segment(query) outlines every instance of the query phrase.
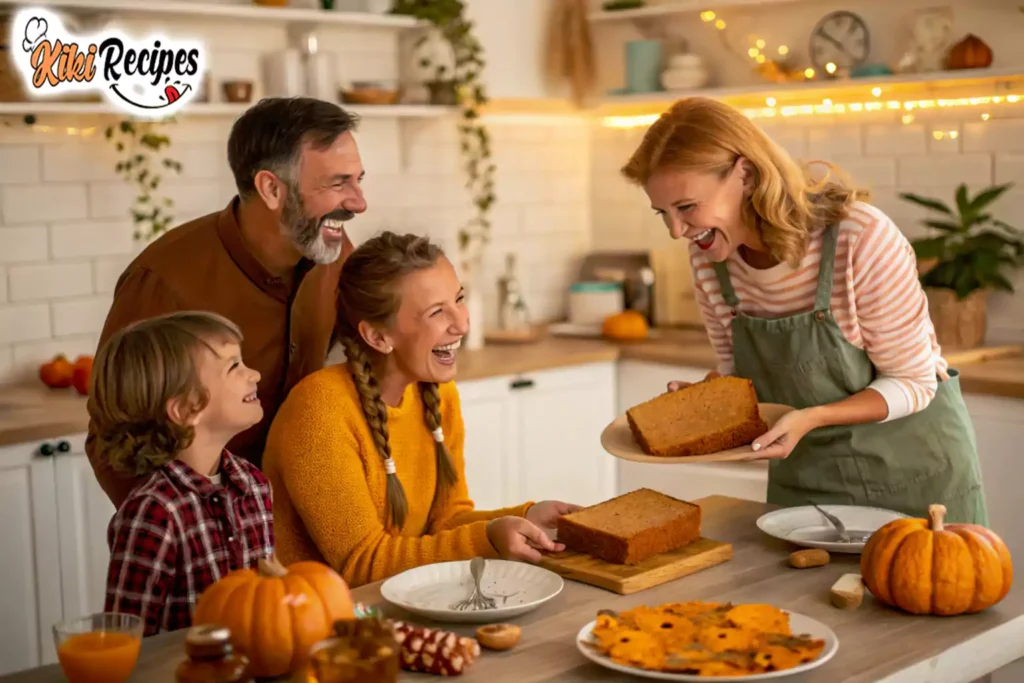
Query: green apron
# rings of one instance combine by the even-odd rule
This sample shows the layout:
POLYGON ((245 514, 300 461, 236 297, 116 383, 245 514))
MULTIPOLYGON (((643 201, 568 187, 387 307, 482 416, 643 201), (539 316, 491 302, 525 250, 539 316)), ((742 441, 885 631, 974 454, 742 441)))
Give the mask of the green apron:
MULTIPOLYGON (((949 522, 988 524, 975 435, 960 389, 958 372, 951 369, 949 381, 940 381, 935 397, 923 411, 887 422, 830 426, 809 431, 786 459, 770 459, 767 502, 785 507, 819 503, 873 506, 894 510, 916 517, 926 517, 928 504, 944 504, 949 522)), ((733 309, 732 332, 736 375, 752 380, 760 401, 787 405, 799 409, 833 403, 866 389, 877 373, 866 352, 848 343, 830 311, 835 253, 838 231, 834 225, 825 231, 814 310, 778 319, 755 318, 742 314, 724 262, 714 264, 725 303, 733 309)))

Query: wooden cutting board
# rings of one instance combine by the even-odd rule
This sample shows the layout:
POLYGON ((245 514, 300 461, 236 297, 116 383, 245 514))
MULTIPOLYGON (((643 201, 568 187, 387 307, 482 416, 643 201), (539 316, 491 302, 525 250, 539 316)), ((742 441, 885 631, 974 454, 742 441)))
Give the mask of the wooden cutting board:
POLYGON ((733 548, 731 544, 702 537, 698 540, 677 550, 655 556, 633 566, 613 564, 586 554, 569 551, 546 556, 541 561, 541 566, 565 578, 585 583, 624 595, 644 590, 728 561, 733 557, 733 548))

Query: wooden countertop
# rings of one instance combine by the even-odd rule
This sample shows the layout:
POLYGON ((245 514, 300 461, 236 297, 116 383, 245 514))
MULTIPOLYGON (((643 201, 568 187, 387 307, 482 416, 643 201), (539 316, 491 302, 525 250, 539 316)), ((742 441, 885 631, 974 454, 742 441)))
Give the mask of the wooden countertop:
MULTIPOLYGON (((523 640, 517 648, 503 653, 486 651, 461 678, 468 683, 530 683, 640 680, 607 670, 585 659, 575 645, 576 632, 602 609, 625 610, 638 605, 695 600, 742 603, 765 602, 818 619, 836 631, 840 646, 833 660, 799 677, 801 683, 924 683, 934 681, 934 671, 943 671, 942 680, 952 683, 969 683, 1003 666, 1024 653, 1024 591, 1013 589, 1002 603, 977 615, 954 617, 914 617, 880 605, 868 594, 859 610, 839 611, 829 603, 829 588, 842 573, 857 571, 858 556, 835 555, 830 566, 808 570, 791 569, 783 560, 795 548, 761 533, 754 522, 773 506, 719 496, 702 499, 705 536, 733 543, 735 557, 726 563, 640 593, 622 596, 568 580, 561 594, 536 610, 512 621, 523 627, 523 640)), ((131 682, 173 683, 175 666, 184 657, 183 630, 147 639, 131 682)), ((56 664, 0 678, 1 683, 58 683, 64 679, 56 664)), ((383 603, 378 582, 352 591, 357 601, 380 605, 388 615, 434 626, 383 603)), ((430 676, 401 673, 400 682, 434 680, 430 676)), ((474 627, 447 625, 452 630, 471 636, 474 627)))
MULTIPOLYGON (((514 375, 595 362, 609 362, 625 359, 710 369, 715 367, 717 359, 703 330, 674 330, 655 330, 648 340, 626 344, 615 344, 601 340, 549 337, 532 345, 489 345, 480 350, 459 352, 459 382, 506 375, 514 375)), ((72 389, 54 390, 36 385, 0 387, 0 446, 51 439, 59 436, 86 431, 88 422, 84 399, 72 389)), ((963 392, 1024 399, 1024 355, 967 364, 959 367, 963 392)))

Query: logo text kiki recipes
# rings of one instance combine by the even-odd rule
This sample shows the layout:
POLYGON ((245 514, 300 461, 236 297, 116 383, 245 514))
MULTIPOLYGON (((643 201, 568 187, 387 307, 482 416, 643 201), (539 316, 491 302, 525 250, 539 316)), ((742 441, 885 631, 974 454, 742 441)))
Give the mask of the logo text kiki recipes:
POLYGON ((113 106, 137 116, 161 118, 173 115, 193 98, 205 70, 204 49, 198 41, 152 36, 142 40, 133 39, 116 30, 106 30, 94 37, 75 37, 65 28, 59 16, 42 9, 28 9, 19 13, 12 25, 11 55, 31 94, 41 96, 98 89, 113 106), (22 55, 16 54, 19 45, 22 55))

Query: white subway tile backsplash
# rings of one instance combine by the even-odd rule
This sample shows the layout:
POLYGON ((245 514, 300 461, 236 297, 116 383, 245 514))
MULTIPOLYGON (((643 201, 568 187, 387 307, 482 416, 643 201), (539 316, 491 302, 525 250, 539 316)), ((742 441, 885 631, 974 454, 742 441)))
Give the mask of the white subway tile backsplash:
POLYGON ((48 256, 46 227, 42 225, 32 226, 0 227, 0 263, 13 263, 39 261, 45 261, 48 256))
POLYGON ((96 293, 112 293, 115 288, 117 281, 130 262, 130 257, 125 256, 107 257, 95 259, 92 264, 93 270, 93 288, 96 293))
POLYGON ((93 294, 92 263, 84 262, 62 263, 57 262, 33 265, 15 265, 9 267, 9 297, 12 302, 41 301, 58 298, 93 294))
MULTIPOLYGON (((182 173, 193 179, 217 179, 222 177, 229 169, 226 156, 226 150, 216 145, 197 143, 188 143, 186 144, 174 144, 167 149, 166 156, 181 163, 183 168, 182 173)), ((174 172, 163 172, 164 177, 168 180, 178 177, 174 172)))
POLYGON ((23 373, 33 371, 41 364, 49 361, 59 354, 63 354, 73 361, 78 355, 93 355, 97 348, 98 335, 77 335, 77 336, 54 338, 41 343, 16 343, 13 348, 15 367, 23 373))
POLYGON ((836 158, 848 158, 858 156, 863 153, 863 138, 861 126, 838 126, 814 127, 808 129, 808 141, 807 158, 812 159, 819 159, 830 161, 836 158))
POLYGON ((49 182, 114 180, 119 177, 115 167, 121 157, 114 148, 112 143, 107 141, 101 136, 97 138, 81 139, 68 138, 70 141, 57 144, 42 145, 43 180, 49 182))
POLYGON ((80 299, 53 301, 52 305, 53 334, 58 337, 88 334, 98 334, 101 330, 112 301, 112 297, 108 295, 80 299))
POLYGON ((1013 183, 1018 186, 1024 186, 1024 153, 1009 153, 1001 154, 997 153, 995 156, 995 175, 994 182, 998 184, 1013 183))
POLYGON ((881 157, 837 157, 834 162, 837 166, 847 173, 858 186, 865 186, 869 188, 892 187, 896 186, 896 159, 881 157))
POLYGON ((925 126, 918 124, 908 124, 894 123, 892 124, 878 124, 868 126, 865 131, 865 154, 881 156, 924 154, 927 150, 925 126))
POLYGON ((53 258, 60 259, 127 254, 133 249, 133 227, 129 221, 106 221, 108 222, 57 223, 50 225, 50 250, 53 258))
POLYGON ((22 145, 15 144, 0 146, 0 183, 33 183, 41 180, 41 158, 40 147, 36 145, 22 145))
POLYGON ((87 204, 85 186, 80 184, 52 183, 50 184, 26 185, 18 184, 5 185, 0 188, 0 200, 4 224, 35 223, 42 221, 51 221, 83 219, 87 217, 87 204))
POLYGON ((50 339, 51 335, 51 322, 49 306, 45 303, 26 305, 0 305, 0 345, 7 345, 21 342, 50 339))
POLYGON ((138 193, 134 187, 121 180, 89 183, 87 187, 88 205, 88 217, 93 219, 130 218, 130 209, 138 193))
POLYGON ((988 121, 973 121, 963 124, 963 134, 962 147, 965 152, 984 151, 1011 152, 1024 151, 1024 117, 1015 119, 992 119, 988 121))
POLYGON ((898 179, 901 186, 917 185, 934 187, 943 186, 956 186, 963 182, 972 185, 990 185, 993 177, 993 164, 991 155, 982 153, 969 154, 953 155, 942 154, 922 156, 909 156, 900 158, 898 165, 898 179))
POLYGON ((951 124, 947 122, 933 123, 929 128, 928 149, 929 153, 959 153, 961 150, 961 141, 962 137, 959 124, 951 124))

